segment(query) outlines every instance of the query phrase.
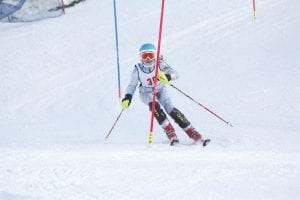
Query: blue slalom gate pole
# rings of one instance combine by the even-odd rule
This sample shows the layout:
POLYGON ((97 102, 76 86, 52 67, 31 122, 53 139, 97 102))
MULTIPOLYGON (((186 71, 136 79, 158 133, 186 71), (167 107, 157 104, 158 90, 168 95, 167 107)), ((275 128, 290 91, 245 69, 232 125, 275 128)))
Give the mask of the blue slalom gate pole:
POLYGON ((121 87, 120 76, 120 72, 119 55, 119 51, 118 36, 117 19, 116 6, 116 2, 117 1, 113 0, 114 8, 114 14, 115 30, 115 36, 116 44, 117 60, 117 65, 118 81, 118 95, 120 99, 121 97, 121 87))

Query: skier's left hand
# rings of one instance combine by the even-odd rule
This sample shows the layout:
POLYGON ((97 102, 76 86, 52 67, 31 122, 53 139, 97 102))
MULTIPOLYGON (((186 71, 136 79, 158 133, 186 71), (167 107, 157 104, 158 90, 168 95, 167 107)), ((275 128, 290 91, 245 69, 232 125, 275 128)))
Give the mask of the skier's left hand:
POLYGON ((172 77, 168 74, 165 74, 161 71, 159 69, 158 73, 158 77, 159 81, 163 83, 164 84, 169 84, 167 85, 171 84, 169 82, 171 78, 172 77))
POLYGON ((127 109, 131 103, 132 97, 132 95, 130 94, 126 94, 124 98, 122 99, 121 104, 121 105, 123 109, 127 109))

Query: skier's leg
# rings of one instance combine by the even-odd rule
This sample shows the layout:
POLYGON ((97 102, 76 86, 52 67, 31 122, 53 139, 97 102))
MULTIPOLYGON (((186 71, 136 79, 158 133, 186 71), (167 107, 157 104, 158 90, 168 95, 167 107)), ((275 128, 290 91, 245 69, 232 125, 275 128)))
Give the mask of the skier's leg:
MULTIPOLYGON (((173 141, 173 140, 177 139, 177 135, 176 135, 174 127, 172 125, 167 118, 167 117, 164 111, 160 108, 160 104, 157 102, 155 102, 155 106, 154 115, 156 119, 161 126, 164 130, 167 136, 172 143, 173 141)), ((151 112, 152 108, 152 102, 150 102, 149 105, 149 109, 151 112)))
POLYGON ((165 88, 161 88, 162 92, 161 92, 159 97, 158 98, 159 102, 162 104, 167 112, 180 127, 185 131, 187 135, 195 141, 197 141, 201 140, 202 137, 200 133, 198 133, 185 116, 182 112, 173 106, 171 101, 169 97, 165 88))
POLYGON ((181 111, 174 107, 170 114, 170 115, 179 126, 185 131, 187 135, 195 141, 200 141, 202 137, 200 133, 195 130, 195 129, 187 119, 181 111))
MULTIPOLYGON (((168 138, 171 142, 171 144, 172 146, 174 142, 178 142, 177 136, 174 129, 172 125, 169 121, 165 113, 161 108, 159 103, 157 102, 155 102, 155 108, 154 115, 159 124, 164 130, 165 131, 168 138)), ((149 106, 149 109, 151 112, 152 108, 152 92, 146 92, 142 90, 140 90, 140 97, 143 103, 144 103, 149 106)))

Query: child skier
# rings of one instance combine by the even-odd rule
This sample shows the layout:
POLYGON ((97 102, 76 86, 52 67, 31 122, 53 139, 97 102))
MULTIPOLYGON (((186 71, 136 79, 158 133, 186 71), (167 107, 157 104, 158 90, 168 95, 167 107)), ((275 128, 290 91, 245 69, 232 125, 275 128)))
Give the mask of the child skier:
MULTIPOLYGON (((181 111, 180 111, 172 105, 171 100, 168 95, 165 84, 168 84, 170 80, 175 80, 179 77, 176 71, 175 71, 161 59, 159 62, 159 66, 157 87, 157 91, 156 96, 158 101, 155 102, 155 111, 154 115, 156 119, 160 125, 164 130, 169 140, 171 145, 179 142, 178 138, 172 125, 168 119, 164 111, 161 107, 161 105, 172 119, 185 131, 188 136, 196 142, 202 142, 205 146, 207 141, 202 139, 202 135, 198 132, 194 128, 181 111)), ((132 97, 139 83, 139 89, 140 99, 149 107, 151 112, 154 85, 155 73, 156 47, 153 44, 147 43, 142 45, 139 51, 140 57, 141 62, 135 65, 134 69, 131 75, 131 79, 126 91, 126 94, 121 103, 123 108, 124 109, 128 108, 131 102, 132 97)))

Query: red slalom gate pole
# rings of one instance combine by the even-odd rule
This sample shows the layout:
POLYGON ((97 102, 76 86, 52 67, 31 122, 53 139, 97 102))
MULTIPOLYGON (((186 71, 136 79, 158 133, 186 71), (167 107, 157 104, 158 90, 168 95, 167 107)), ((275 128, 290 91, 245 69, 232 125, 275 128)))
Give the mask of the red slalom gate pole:
POLYGON ((63 13, 65 14, 65 7, 64 0, 61 0, 62 8, 63 13))
POLYGON ((256 0, 253 0, 253 19, 255 22, 256 18, 256 0))
POLYGON ((154 117, 155 104, 156 100, 156 96, 157 82, 158 82, 157 78, 159 66, 160 49, 161 43, 161 39, 163 22, 164 6, 164 0, 162 0, 161 7, 161 11, 159 28, 159 32, 157 50, 156 61, 155 70, 154 87, 152 102, 151 116, 150 127, 150 131, 149 135, 148 144, 152 144, 153 138, 154 117))

